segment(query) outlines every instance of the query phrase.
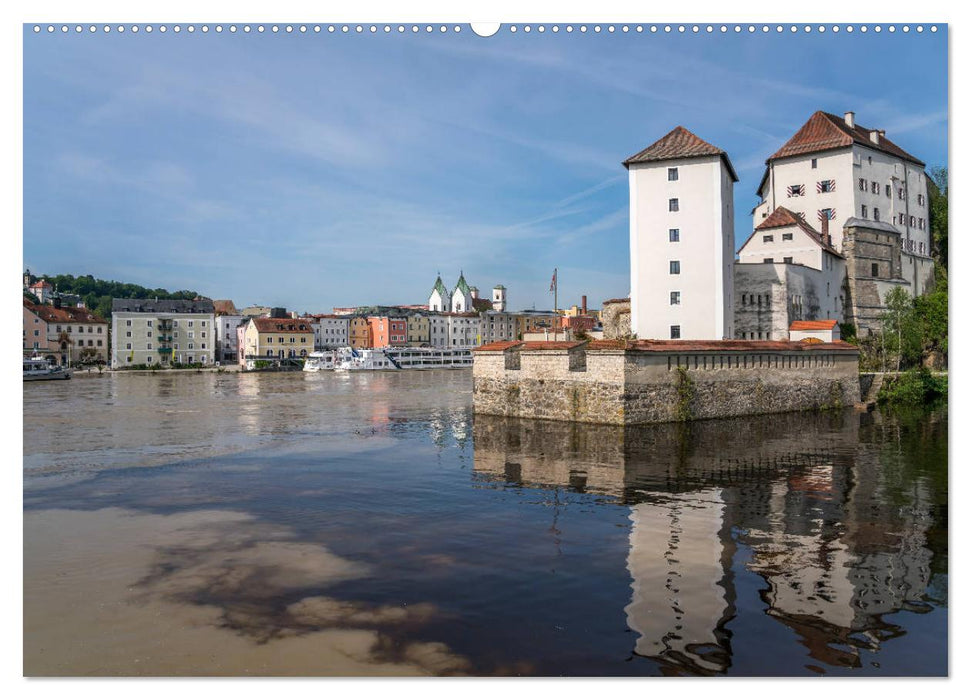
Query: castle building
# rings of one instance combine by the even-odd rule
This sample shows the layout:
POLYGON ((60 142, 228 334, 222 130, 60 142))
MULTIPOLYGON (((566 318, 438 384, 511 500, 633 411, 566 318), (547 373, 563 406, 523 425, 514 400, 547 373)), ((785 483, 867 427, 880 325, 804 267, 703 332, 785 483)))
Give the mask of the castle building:
POLYGON ((818 110, 784 145, 766 160, 766 169, 757 191, 760 201, 752 211, 754 233, 740 249, 735 279, 737 337, 784 339, 792 321, 831 319, 850 322, 862 333, 880 329, 886 293, 896 286, 904 287, 911 296, 923 295, 933 280, 927 176, 922 162, 887 138, 885 131, 857 125, 853 111, 841 117, 818 110), (761 299, 767 299, 771 307, 758 311, 761 299))
POLYGON ((630 212, 631 330, 640 339, 724 339, 734 337, 734 289, 732 273, 734 259, 733 186, 738 179, 727 153, 679 126, 652 144, 623 162, 629 173, 630 212))

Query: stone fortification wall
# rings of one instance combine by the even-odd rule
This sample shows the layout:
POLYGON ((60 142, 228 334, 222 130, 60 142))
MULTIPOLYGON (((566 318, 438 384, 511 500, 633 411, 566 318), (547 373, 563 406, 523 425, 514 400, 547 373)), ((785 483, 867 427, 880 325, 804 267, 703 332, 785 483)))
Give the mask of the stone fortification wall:
POLYGON ((476 352, 473 373, 474 410, 481 414, 623 425, 762 414, 852 405, 860 401, 857 349, 845 343, 813 343, 717 341, 703 343, 649 342, 621 344, 595 341, 591 343, 507 343, 501 348, 486 346, 476 352))
POLYGON ((631 306, 630 299, 613 299, 602 302, 601 318, 603 327, 603 339, 622 339, 631 337, 631 306))

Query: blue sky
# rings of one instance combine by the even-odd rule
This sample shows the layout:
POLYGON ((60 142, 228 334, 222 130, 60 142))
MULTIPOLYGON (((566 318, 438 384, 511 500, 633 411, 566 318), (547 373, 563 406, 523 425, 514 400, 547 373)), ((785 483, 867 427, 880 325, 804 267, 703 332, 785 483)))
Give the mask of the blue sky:
POLYGON ((728 152, 741 179, 735 188, 737 244, 751 232, 750 212, 765 160, 817 109, 838 113, 853 109, 861 125, 885 129, 888 137, 932 166, 947 164, 947 32, 803 34, 522 33, 477 37, 466 28, 459 34, 172 34, 36 34, 24 28, 24 262, 33 272, 85 274, 169 289, 191 288, 212 297, 321 313, 336 305, 425 303, 438 270, 451 289, 460 271, 485 293, 501 281, 513 308, 549 308, 551 271, 559 267, 561 306, 587 295, 591 306, 629 292, 627 183, 622 161, 680 124, 728 152))

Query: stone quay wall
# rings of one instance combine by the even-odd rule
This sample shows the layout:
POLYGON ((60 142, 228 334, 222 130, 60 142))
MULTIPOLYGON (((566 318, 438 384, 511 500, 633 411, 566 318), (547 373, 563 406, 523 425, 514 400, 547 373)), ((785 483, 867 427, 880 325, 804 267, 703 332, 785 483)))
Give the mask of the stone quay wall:
POLYGON ((763 414, 847 406, 861 402, 857 348, 846 343, 810 343, 779 341, 731 341, 685 342, 674 341, 521 343, 516 341, 483 346, 476 350, 473 368, 473 397, 476 414, 625 425, 763 414))

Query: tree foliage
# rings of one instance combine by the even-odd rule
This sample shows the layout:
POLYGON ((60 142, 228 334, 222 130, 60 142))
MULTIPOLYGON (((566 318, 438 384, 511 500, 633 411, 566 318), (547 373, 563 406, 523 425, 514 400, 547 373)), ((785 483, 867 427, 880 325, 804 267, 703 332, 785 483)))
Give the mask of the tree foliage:
POLYGON ((75 276, 68 274, 61 275, 40 275, 37 279, 44 279, 54 286, 58 292, 79 295, 83 300, 86 307, 106 319, 110 318, 112 298, 139 299, 178 299, 191 300, 199 296, 197 292, 189 290, 182 290, 171 292, 163 288, 151 289, 136 284, 96 279, 90 275, 75 276))
POLYGON ((929 217, 929 228, 931 235, 931 242, 935 260, 946 271, 948 267, 948 169, 944 167, 936 167, 931 169, 928 191, 929 217))

